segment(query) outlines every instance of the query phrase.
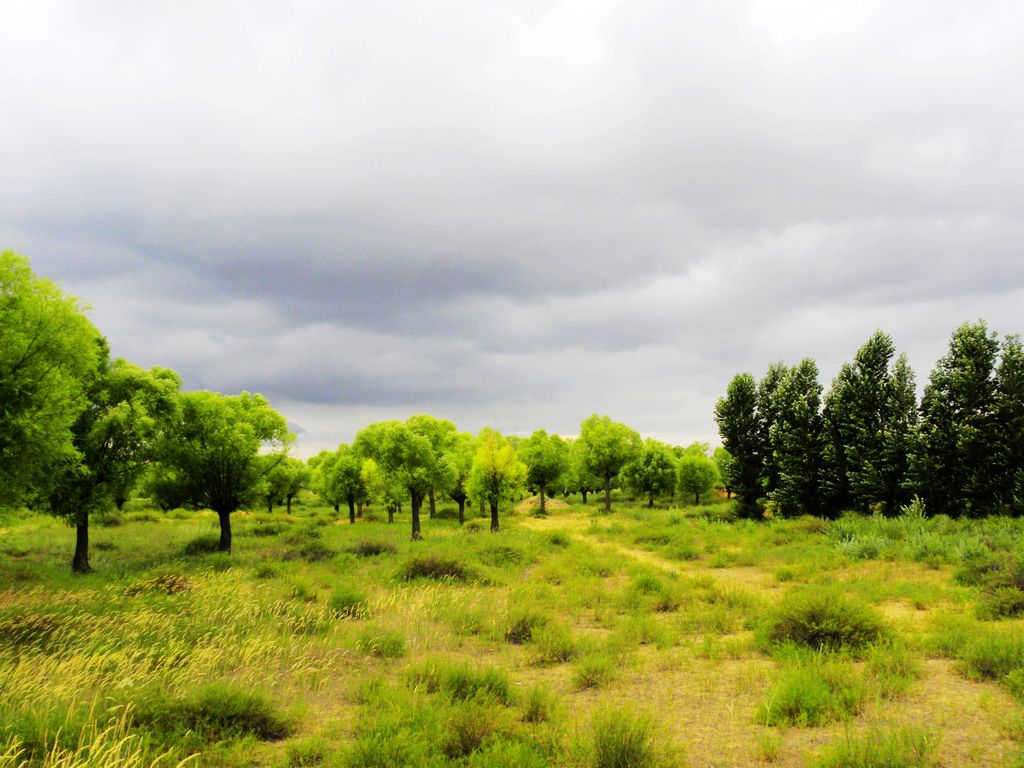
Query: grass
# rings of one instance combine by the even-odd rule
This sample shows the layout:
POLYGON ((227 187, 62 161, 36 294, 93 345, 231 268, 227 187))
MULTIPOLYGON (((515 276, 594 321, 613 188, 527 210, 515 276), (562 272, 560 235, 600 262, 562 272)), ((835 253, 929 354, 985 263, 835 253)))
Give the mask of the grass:
POLYGON ((165 515, 133 499, 119 526, 93 528, 93 574, 74 578, 67 567, 74 532, 54 519, 25 512, 5 515, 0 543, 0 766, 18 764, 30 753, 35 764, 172 766, 194 754, 189 764, 216 766, 408 766, 430 768, 525 766, 669 765, 685 752, 688 764, 805 766, 847 750, 836 765, 888 760, 889 751, 857 753, 860 734, 894 735, 914 726, 927 732, 934 765, 1013 765, 1024 720, 1024 621, 1014 614, 1023 523, 1015 521, 881 518, 731 520, 724 504, 648 509, 620 495, 610 516, 576 500, 542 518, 503 512, 503 530, 496 534, 460 528, 447 507, 423 525, 424 541, 410 542, 407 509, 392 526, 372 509, 355 526, 305 497, 291 515, 238 512, 232 554, 215 553, 217 520, 211 512, 179 510, 165 515), (600 719, 608 710, 620 713, 615 723, 600 719))
POLYGON ((814 764, 814 768, 926 768, 935 764, 936 738, 926 731, 911 726, 893 731, 883 731, 873 730, 861 735, 849 734, 828 748, 814 764))

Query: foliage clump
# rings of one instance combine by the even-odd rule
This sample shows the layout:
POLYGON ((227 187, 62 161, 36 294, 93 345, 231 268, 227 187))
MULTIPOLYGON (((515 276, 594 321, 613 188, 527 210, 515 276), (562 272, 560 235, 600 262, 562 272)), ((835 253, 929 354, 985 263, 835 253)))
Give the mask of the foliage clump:
POLYGON ((614 709, 600 712, 594 716, 590 727, 593 735, 591 766, 595 768, 653 768, 659 764, 654 742, 650 721, 626 709, 614 709))
POLYGON ((189 580, 183 575, 169 572, 147 579, 136 582, 128 587, 125 591, 126 596, 131 597, 149 594, 177 595, 188 591, 192 588, 189 580))
POLYGON ((809 726, 819 726, 838 720, 845 720, 859 713, 869 690, 850 663, 831 660, 816 659, 786 669, 769 694, 768 699, 759 710, 757 721, 769 726, 784 725, 809 726))
POLYGON ((427 693, 441 693, 454 701, 466 701, 480 697, 505 705, 511 704, 515 698, 507 674, 502 670, 494 668, 475 668, 463 663, 456 663, 443 660, 429 660, 407 671, 407 682, 409 687, 422 690, 427 693))
POLYGON ((363 618, 368 614, 369 608, 365 596, 355 588, 347 586, 343 586, 336 589, 331 595, 328 601, 329 608, 340 618, 363 618))
POLYGON ((420 579, 461 581, 466 581, 470 579, 471 573, 464 563, 457 559, 431 554, 411 558, 403 565, 401 576, 404 580, 409 581, 420 579))
POLYGON ((769 615, 762 629, 761 644, 768 649, 788 644, 820 651, 861 650, 888 637, 891 632, 879 615, 867 606, 857 603, 829 590, 809 590, 785 599, 773 613, 769 615))
POLYGON ((396 554, 397 548, 389 542, 368 540, 362 540, 353 545, 350 551, 358 557, 374 557, 389 554, 396 554))
POLYGON ((861 735, 847 734, 845 738, 829 747, 821 758, 814 764, 814 768, 926 768, 934 764, 934 753, 937 746, 937 739, 925 731, 915 728, 905 728, 890 732, 870 731, 861 735))

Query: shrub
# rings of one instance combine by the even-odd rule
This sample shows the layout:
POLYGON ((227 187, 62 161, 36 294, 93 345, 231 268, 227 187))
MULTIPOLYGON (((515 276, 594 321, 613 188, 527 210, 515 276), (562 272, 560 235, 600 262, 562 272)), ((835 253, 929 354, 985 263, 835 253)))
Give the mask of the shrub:
POLYGON ((361 541, 353 545, 350 551, 358 557, 373 557, 386 554, 393 554, 397 553, 397 547, 389 542, 377 541, 361 541))
POLYGON ((98 516, 97 517, 97 521, 101 527, 120 527, 125 523, 125 519, 121 514, 114 512, 98 516))
POLYGON ((364 654, 381 658, 387 658, 391 659, 403 657, 406 652, 406 645, 403 634, 395 630, 366 628, 357 641, 357 648, 364 654))
POLYGON ((871 648, 867 655, 867 666, 875 678, 879 692, 883 697, 890 698, 905 692, 911 683, 921 675, 920 659, 902 644, 879 644, 871 648))
POLYGON ((147 594, 160 594, 173 595, 182 593, 191 589, 190 583, 185 576, 175 573, 166 573, 161 575, 134 583, 125 589, 125 595, 129 597, 147 594))
POLYGON ((137 703, 132 716, 136 725, 165 741, 193 738, 208 743, 250 736, 263 740, 277 740, 287 737, 293 730, 293 723, 276 709, 268 696, 229 684, 213 684, 205 687, 185 698, 168 698, 157 695, 137 703))
POLYGON ((302 560, 306 562, 320 562, 334 558, 337 554, 337 552, 324 544, 318 539, 314 538, 307 541, 286 551, 281 557, 285 560, 302 560))
POLYGON ((488 565, 506 568, 520 566, 528 560, 526 554, 518 548, 507 545, 494 545, 482 549, 479 553, 479 557, 482 562, 488 565))
POLYGON ((616 664, 612 658, 604 654, 588 654, 577 660, 574 667, 572 680, 575 686, 580 689, 600 688, 612 680, 616 673, 616 664))
POLYGON ((280 576, 280 572, 276 566, 268 563, 264 563, 255 568, 253 574, 255 578, 262 579, 272 579, 280 576))
POLYGON ((213 553, 217 552, 219 548, 219 536, 214 534, 206 534, 192 539, 183 546, 181 552, 185 556, 192 556, 213 553))
POLYGON ((287 530, 288 526, 282 523, 269 522, 271 523, 262 523, 258 524, 250 531, 253 536, 262 537, 268 537, 275 536, 287 530))
POLYGON ((597 713, 591 721, 591 731, 593 735, 593 754, 591 765, 595 768, 650 768, 658 764, 654 748, 650 723, 646 718, 637 716, 627 709, 610 709, 597 713))
POLYGON ((557 709, 557 698, 550 688, 544 685, 537 685, 528 689, 525 694, 521 719, 525 722, 532 723, 548 722, 553 719, 557 709))
POLYGON ((366 617, 369 612, 368 604, 362 593, 350 586, 340 586, 334 590, 328 601, 329 608, 340 618, 346 619, 351 618, 357 619, 366 617))
POLYGON ((547 542, 552 546, 558 548, 568 548, 571 544, 571 539, 567 534, 560 532, 553 532, 547 536, 547 542))
POLYGON ((815 764, 815 768, 925 768, 934 764, 934 753, 937 741, 932 735, 915 728, 905 728, 891 732, 882 732, 873 730, 861 735, 847 734, 845 738, 829 747, 815 764))
POLYGON ((454 760, 463 758, 478 750, 495 729, 493 712, 475 701, 471 701, 452 708, 451 712, 445 722, 440 737, 441 752, 448 758, 454 760))
POLYGON ((534 635, 534 644, 536 651, 535 662, 539 664, 556 664, 570 661, 578 655, 578 647, 571 633, 564 625, 557 623, 549 623, 538 628, 534 635))
POLYGON ((859 712, 867 695, 867 690, 853 666, 847 663, 817 659, 784 670, 758 713, 758 721, 770 726, 781 725, 818 726, 837 720, 845 720, 859 712))
POLYGON ((456 664, 445 661, 431 660, 410 669, 407 673, 407 682, 411 687, 431 693, 439 692, 456 701, 464 701, 481 696, 506 705, 510 704, 514 698, 507 674, 502 670, 491 668, 476 669, 464 664, 456 664))
POLYGON ((465 765, 469 768, 549 768, 551 761, 532 743, 516 739, 506 738, 493 738, 479 750, 471 754, 465 765))
POLYGON ((1024 614, 1024 592, 1015 587, 997 587, 983 595, 976 607, 975 612, 978 619, 983 620, 991 620, 1016 617, 1024 614))
POLYGON ((817 650, 859 650, 887 638, 890 632, 879 616, 866 606, 856 603, 830 591, 814 590, 804 592, 785 599, 764 624, 761 639, 764 646, 771 647, 789 643, 817 650))
POLYGON ((513 644, 524 644, 529 642, 533 639, 534 631, 548 622, 548 616, 533 610, 520 610, 510 614, 508 626, 504 636, 506 642, 513 644))
POLYGON ((438 555, 425 555, 412 558, 405 563, 402 569, 401 575, 404 580, 426 579, 437 580, 466 581, 469 577, 469 572, 465 565, 459 560, 438 555))
POLYGON ((1019 632, 991 630, 980 634, 966 644, 962 651, 962 655, 965 671, 973 677, 1001 681, 1017 669, 1024 668, 1024 637, 1019 632))
POLYGON ((303 768, 307 766, 314 766, 321 765, 327 758, 330 750, 327 742, 321 737, 310 737, 289 745, 287 752, 287 763, 290 768, 303 768))

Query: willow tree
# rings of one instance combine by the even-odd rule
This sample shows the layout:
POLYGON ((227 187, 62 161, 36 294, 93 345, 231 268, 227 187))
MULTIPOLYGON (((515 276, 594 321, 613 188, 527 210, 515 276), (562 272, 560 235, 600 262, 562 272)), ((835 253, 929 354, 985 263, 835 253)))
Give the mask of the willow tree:
POLYGON ((569 470, 569 449, 567 444, 559 435, 549 434, 543 429, 536 431, 520 445, 519 454, 527 469, 527 482, 538 489, 540 501, 539 515, 546 515, 545 499, 548 487, 554 484, 569 470))
POLYGON ((495 532, 499 531, 499 505, 502 500, 510 499, 523 488, 526 479, 527 467, 517 456, 513 445, 497 431, 486 427, 478 436, 477 447, 469 479, 470 495, 480 499, 489 506, 491 517, 490 531, 495 532))
POLYGON ((586 469, 601 478, 603 482, 605 498, 605 512, 611 512, 611 482, 632 459, 638 454, 641 448, 641 440, 639 434, 626 425, 618 422, 613 422, 610 417, 594 414, 581 422, 579 442, 581 446, 582 456, 586 469))

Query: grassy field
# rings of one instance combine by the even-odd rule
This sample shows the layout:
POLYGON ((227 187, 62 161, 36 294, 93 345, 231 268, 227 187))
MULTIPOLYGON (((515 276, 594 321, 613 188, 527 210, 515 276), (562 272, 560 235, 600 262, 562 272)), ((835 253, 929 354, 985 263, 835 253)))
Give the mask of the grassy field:
POLYGON ((292 514, 237 514, 233 555, 215 554, 217 518, 211 513, 158 514, 137 503, 92 531, 94 575, 72 577, 68 565, 74 533, 48 517, 11 515, 0 523, 0 766, 31 764, 62 766, 222 765, 227 766, 608 766, 1023 766, 1024 706, 1024 571, 1020 522, 1001 519, 968 522, 917 517, 732 521, 727 504, 651 510, 620 500, 610 516, 579 503, 538 516, 504 514, 502 532, 491 535, 483 521, 424 520, 424 541, 410 542, 404 514, 392 525, 367 518, 352 525, 306 499, 292 514))

